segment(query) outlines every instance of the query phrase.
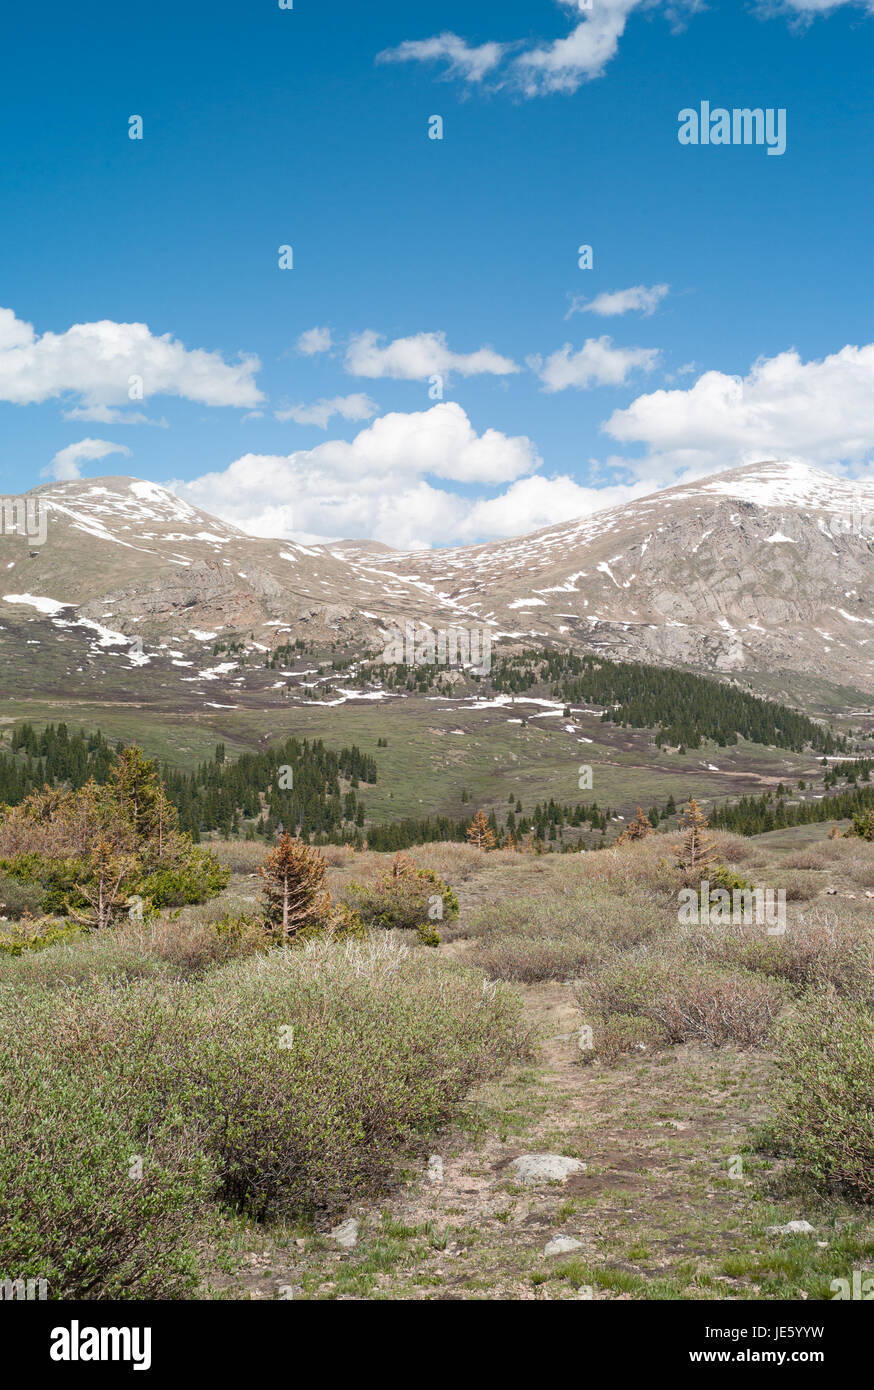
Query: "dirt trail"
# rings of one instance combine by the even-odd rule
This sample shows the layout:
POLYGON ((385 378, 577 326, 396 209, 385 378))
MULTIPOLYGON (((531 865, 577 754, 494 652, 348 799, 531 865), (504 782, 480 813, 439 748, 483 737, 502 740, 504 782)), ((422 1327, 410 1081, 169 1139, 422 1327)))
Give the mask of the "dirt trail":
MULTIPOLYGON (((522 985, 525 1027, 535 1027, 541 1040, 538 1061, 485 1088, 473 1099, 482 1127, 445 1135, 432 1146, 442 1165, 440 1181, 429 1180, 426 1157, 380 1207, 356 1207, 347 1214, 361 1223, 356 1247, 339 1251, 328 1237, 306 1236, 290 1250, 271 1247, 246 1254, 242 1279, 248 1297, 505 1299, 639 1297, 641 1285, 681 1276, 686 1284, 697 1267, 709 1269, 719 1297, 743 1296, 719 1265, 743 1243, 742 1230, 751 1221, 749 1179, 728 1177, 750 1124, 763 1118, 770 1065, 764 1058, 727 1051, 716 1053, 690 1046, 651 1056, 642 1053, 610 1069, 582 1063, 578 1034, 580 1020, 569 984, 522 985), (555 1153, 583 1160, 587 1167, 564 1182, 520 1187, 510 1166, 514 1158, 531 1153, 555 1153), (546 1244, 560 1235, 580 1243, 570 1254, 545 1255, 546 1244)), ((442 956, 463 960, 472 944, 458 939, 440 946, 442 956)), ((463 908, 470 908, 485 886, 478 882, 462 895, 463 908)), ((240 1276, 231 1280, 239 1296, 240 1276)))

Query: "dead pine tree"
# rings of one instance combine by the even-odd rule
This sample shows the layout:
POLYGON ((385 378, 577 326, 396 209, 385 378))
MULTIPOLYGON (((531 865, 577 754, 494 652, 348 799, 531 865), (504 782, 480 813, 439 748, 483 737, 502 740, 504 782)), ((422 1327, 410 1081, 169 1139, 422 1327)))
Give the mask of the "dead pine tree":
POLYGON ((475 848, 487 851, 495 848, 496 844, 495 836, 488 823, 488 819, 484 810, 478 810, 474 816, 467 830, 467 840, 475 848))
POLYGON ((717 851, 715 843, 707 833, 709 829, 709 821, 693 797, 688 805, 679 824, 683 834, 683 843, 674 849, 678 862, 678 866, 684 873, 689 882, 700 881, 708 871, 717 867, 717 851))
POLYGON ((284 940, 293 939, 306 929, 318 926, 325 921, 331 902, 330 896, 323 886, 327 867, 324 858, 317 849, 285 832, 279 836, 276 847, 267 854, 265 861, 258 871, 263 881, 262 899, 268 932, 284 940))
POLYGON ((617 845, 640 840, 654 833, 654 828, 647 815, 643 811, 638 805, 636 816, 626 827, 616 841, 617 845))

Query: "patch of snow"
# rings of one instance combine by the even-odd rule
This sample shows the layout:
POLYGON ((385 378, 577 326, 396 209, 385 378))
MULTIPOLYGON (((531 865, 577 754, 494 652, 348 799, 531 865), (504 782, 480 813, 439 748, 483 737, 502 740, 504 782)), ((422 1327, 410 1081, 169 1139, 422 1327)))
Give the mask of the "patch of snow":
POLYGON ((66 608, 73 607, 77 605, 54 600, 50 598, 39 596, 34 596, 27 593, 23 594, 9 594, 3 596, 4 601, 9 603, 32 606, 42 613, 51 615, 57 613, 66 608))

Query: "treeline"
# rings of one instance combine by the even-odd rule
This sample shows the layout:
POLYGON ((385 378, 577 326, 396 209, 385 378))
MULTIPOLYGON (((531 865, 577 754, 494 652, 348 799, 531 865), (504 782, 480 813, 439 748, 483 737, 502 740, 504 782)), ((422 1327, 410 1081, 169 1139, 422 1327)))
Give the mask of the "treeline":
POLYGON ((710 813, 710 822, 713 827, 749 836, 789 827, 849 818, 858 813, 874 808, 874 787, 864 787, 846 791, 812 801, 787 804, 781 796, 774 800, 773 794, 766 793, 759 797, 745 796, 736 802, 720 806, 710 813))
POLYGON ((847 740, 787 706, 755 696, 718 681, 670 669, 642 664, 618 662, 592 655, 578 655, 531 650, 500 661, 491 679, 496 691, 519 694, 539 685, 550 685, 553 698, 570 704, 586 704, 605 707, 601 722, 655 730, 655 744, 697 749, 707 739, 724 748, 736 744, 739 737, 765 745, 801 751, 807 747, 825 755, 847 750, 847 740))
POLYGON ((392 852, 435 841, 465 841, 470 818, 458 820, 445 816, 438 816, 419 819, 409 818, 375 824, 368 827, 366 833, 367 846, 371 851, 392 852))
POLYGON ((224 744, 217 745, 213 759, 190 774, 165 769, 163 774, 170 798, 178 808, 181 827, 201 831, 217 831, 226 836, 240 833, 243 819, 255 823, 253 829, 270 837, 281 827, 306 839, 316 835, 342 839, 364 824, 364 808, 357 791, 361 783, 374 784, 378 776, 375 760, 355 746, 337 751, 327 749, 323 741, 292 738, 259 753, 243 754, 233 762, 226 761, 224 744), (341 778, 350 784, 345 793, 341 787, 341 778))
MULTIPOLYGON (((378 774, 375 760, 354 746, 333 752, 321 741, 289 739, 262 752, 246 754, 228 763, 224 744, 217 745, 212 759, 188 774, 163 765, 159 776, 178 815, 179 828, 197 838, 204 832, 217 831, 227 836, 243 833, 243 821, 249 822, 246 833, 273 836, 280 826, 305 838, 354 839, 364 825, 365 810, 358 791, 361 784, 374 784, 378 774)), ((13 729, 10 752, 0 753, 0 801, 12 807, 47 784, 78 790, 92 779, 99 785, 106 784, 121 743, 114 749, 101 734, 70 733, 64 723, 37 732, 27 723, 13 729)))
POLYGON ((39 735, 29 723, 14 726, 11 737, 11 754, 0 753, 0 801, 10 805, 17 805, 31 792, 41 788, 47 783, 53 786, 65 784, 77 791, 92 778, 102 786, 107 781, 114 757, 124 747, 120 742, 114 749, 99 732, 88 735, 83 732, 71 734, 63 721, 57 725, 48 725, 39 735))

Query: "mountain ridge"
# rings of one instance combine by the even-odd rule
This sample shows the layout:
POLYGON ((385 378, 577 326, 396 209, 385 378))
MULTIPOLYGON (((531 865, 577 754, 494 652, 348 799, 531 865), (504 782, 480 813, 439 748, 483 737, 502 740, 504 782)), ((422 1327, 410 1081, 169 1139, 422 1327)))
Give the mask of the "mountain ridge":
POLYGON ((499 644, 546 645, 690 669, 749 682, 771 671, 828 672, 830 680, 868 691, 874 666, 874 485, 844 479, 793 460, 771 460, 685 483, 518 537, 432 551, 396 551, 378 542, 349 540, 316 546, 249 535, 152 482, 120 476, 44 484, 27 494, 46 508, 47 542, 24 554, 21 537, 5 534, 0 541, 7 580, 0 598, 0 624, 14 617, 90 627, 90 654, 135 645, 143 661, 152 649, 179 663, 213 643, 238 642, 254 656, 301 640, 358 654, 384 648, 388 631, 409 622, 435 627, 479 625, 499 644))

